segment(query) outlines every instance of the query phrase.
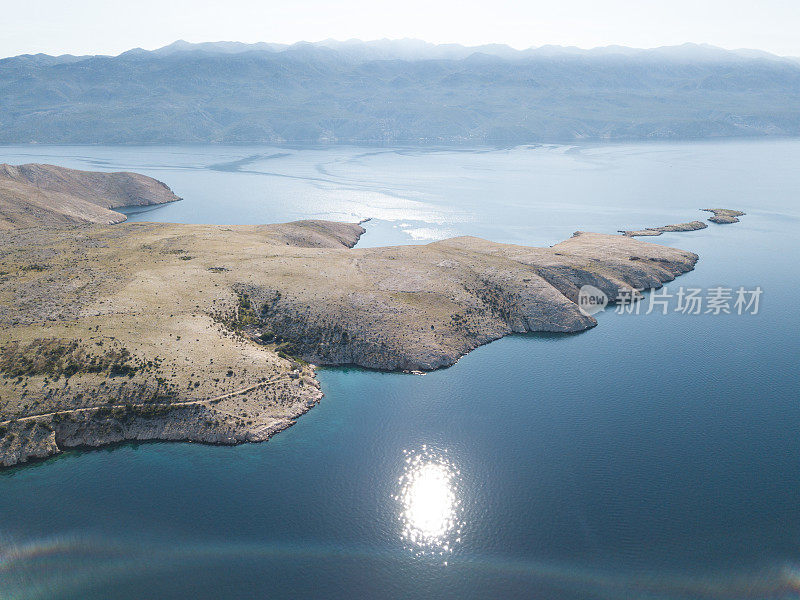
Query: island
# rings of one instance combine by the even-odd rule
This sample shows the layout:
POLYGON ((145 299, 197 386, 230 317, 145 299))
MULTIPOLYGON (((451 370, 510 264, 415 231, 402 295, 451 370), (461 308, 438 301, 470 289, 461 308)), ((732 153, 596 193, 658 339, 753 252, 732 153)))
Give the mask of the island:
POLYGON ((730 224, 739 222, 738 217, 746 214, 742 211, 720 208, 708 208, 701 210, 708 212, 712 212, 713 216, 708 218, 709 221, 719 224, 730 224))
POLYGON ((693 221, 691 222, 668 225, 660 227, 646 228, 639 230, 619 230, 623 235, 628 237, 651 236, 658 236, 668 232, 683 232, 700 230, 709 227, 701 221, 693 221))
POLYGON ((72 447, 94 447, 126 440, 179 440, 221 444, 263 441, 291 425, 322 398, 314 365, 356 365, 372 369, 422 371, 449 366, 474 348, 515 332, 580 332, 598 324, 576 304, 581 285, 593 285, 613 299, 630 290, 659 287, 695 267, 697 254, 618 235, 580 232, 548 249, 496 243, 473 237, 459 237, 422 245, 373 248, 354 248, 364 230, 361 224, 310 220, 282 224, 227 226, 121 222, 107 216, 121 203, 142 204, 178 199, 164 184, 140 175, 95 173, 32 165, 5 168, 0 200, 0 346, 0 465, 8 466, 53 455, 72 447))

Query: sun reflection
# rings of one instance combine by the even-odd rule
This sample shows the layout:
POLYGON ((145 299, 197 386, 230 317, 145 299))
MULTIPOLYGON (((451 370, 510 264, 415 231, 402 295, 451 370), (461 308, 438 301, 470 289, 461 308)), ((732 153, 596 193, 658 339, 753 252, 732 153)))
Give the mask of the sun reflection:
POLYGON ((452 543, 460 541, 461 526, 459 521, 460 505, 457 482, 459 473, 445 457, 436 455, 424 446, 419 453, 406 453, 404 474, 399 478, 400 492, 396 498, 401 506, 400 520, 402 525, 402 538, 411 545, 411 550, 421 553, 443 553, 452 551, 452 543))

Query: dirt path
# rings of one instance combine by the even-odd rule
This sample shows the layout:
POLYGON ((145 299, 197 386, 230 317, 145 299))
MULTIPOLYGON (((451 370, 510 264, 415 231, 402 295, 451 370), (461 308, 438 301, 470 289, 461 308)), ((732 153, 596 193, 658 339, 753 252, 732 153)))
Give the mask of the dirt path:
POLYGON ((143 403, 108 405, 61 410, 22 417, 15 419, 0 421, 0 425, 5 425, 59 415, 67 415, 104 409, 125 408, 130 406, 141 407, 176 407, 194 405, 206 405, 239 395, 244 394, 277 382, 277 377, 263 382, 224 394, 207 399, 167 403, 143 403))

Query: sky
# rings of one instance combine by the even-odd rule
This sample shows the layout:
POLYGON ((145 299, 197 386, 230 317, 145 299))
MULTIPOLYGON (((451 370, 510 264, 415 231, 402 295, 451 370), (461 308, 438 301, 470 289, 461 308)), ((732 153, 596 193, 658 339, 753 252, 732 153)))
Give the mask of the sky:
POLYGON ((271 42, 288 43, 334 39, 416 38, 435 43, 460 43, 466 45, 502 43, 521 49, 549 44, 572 45, 586 48, 615 44, 645 48, 689 42, 708 43, 730 49, 753 48, 790 56, 800 56, 800 0, 457 0, 327 0, 5 0, 0 0, 0 57, 27 53, 116 54, 135 47, 153 49, 183 38, 191 42, 214 41, 271 42))

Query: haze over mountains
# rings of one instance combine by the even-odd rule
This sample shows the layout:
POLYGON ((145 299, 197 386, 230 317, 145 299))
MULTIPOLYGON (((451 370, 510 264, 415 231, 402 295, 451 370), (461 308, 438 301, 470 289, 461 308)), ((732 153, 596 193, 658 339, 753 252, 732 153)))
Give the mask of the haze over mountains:
POLYGON ((134 49, 115 57, 26 55, 0 60, 0 143, 331 143, 519 143, 666 138, 695 138, 800 134, 800 61, 753 50, 729 50, 694 44, 645 50, 614 46, 589 50, 551 46, 519 51, 501 44, 471 48, 453 44, 435 45, 415 40, 330 41, 281 45, 226 42, 195 44, 180 41, 154 51, 134 49))

